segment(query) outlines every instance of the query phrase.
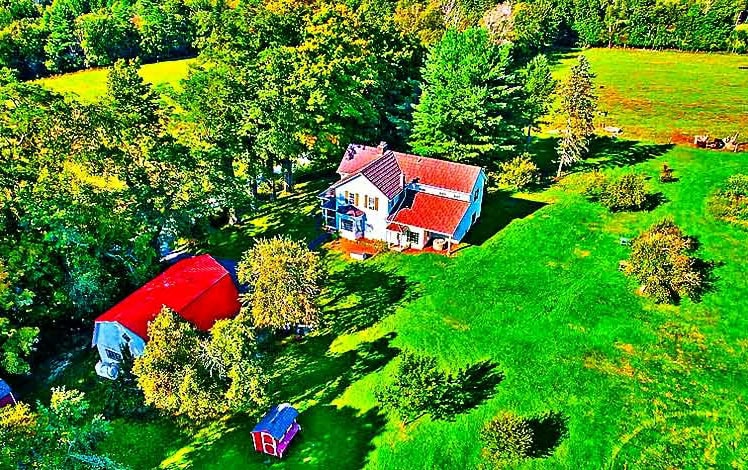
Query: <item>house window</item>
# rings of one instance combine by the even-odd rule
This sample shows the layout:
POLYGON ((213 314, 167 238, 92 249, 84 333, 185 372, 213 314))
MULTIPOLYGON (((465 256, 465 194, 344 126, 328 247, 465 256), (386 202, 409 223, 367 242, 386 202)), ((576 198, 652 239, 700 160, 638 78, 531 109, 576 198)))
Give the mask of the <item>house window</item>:
POLYGON ((347 204, 351 205, 358 206, 359 200, 359 194, 357 193, 350 193, 347 191, 345 191, 345 200, 347 204))
POLYGON ((407 241, 412 244, 419 244, 419 240, 420 234, 417 232, 416 232, 411 231, 407 232, 407 241))
POLYGON ((105 348, 105 353, 108 359, 115 361, 121 361, 122 359, 122 355, 118 352, 115 351, 111 349, 105 348))
POLYGON ((342 230, 352 232, 353 230, 353 221, 349 219, 342 219, 341 222, 341 226, 342 230))
POLYGON ((365 207, 370 210, 378 211, 378 205, 379 207, 378 201, 379 201, 378 197, 372 197, 367 195, 366 197, 365 195, 365 207))
POLYGON ((480 192, 479 188, 476 188, 473 196, 474 200, 477 200, 479 196, 479 192, 480 192))

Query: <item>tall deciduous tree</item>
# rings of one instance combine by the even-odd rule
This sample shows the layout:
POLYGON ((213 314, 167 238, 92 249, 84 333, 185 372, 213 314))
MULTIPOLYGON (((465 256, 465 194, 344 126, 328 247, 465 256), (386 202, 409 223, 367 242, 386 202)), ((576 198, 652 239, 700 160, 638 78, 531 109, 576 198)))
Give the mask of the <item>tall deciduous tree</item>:
POLYGON ((243 311, 251 318, 256 327, 280 329, 292 325, 315 325, 319 323, 317 300, 323 272, 319 256, 307 248, 303 243, 285 238, 277 237, 269 240, 261 240, 243 256, 238 268, 239 282, 249 284, 250 292, 242 295, 243 311))
POLYGON ((213 419, 227 413, 254 410, 265 403, 265 377, 256 359, 254 347, 255 341, 250 329, 242 318, 218 321, 213 327, 209 336, 203 335, 173 311, 165 308, 149 326, 149 339, 144 354, 135 360, 133 372, 145 397, 146 403, 168 414, 196 421, 213 419))
POLYGON ((423 73, 422 93, 414 114, 414 127, 410 142, 414 152, 426 156, 441 156, 457 161, 481 164, 496 164, 514 151, 521 140, 523 119, 521 106, 523 92, 519 78, 513 68, 510 45, 497 45, 490 40, 486 30, 473 28, 462 32, 451 30, 434 47, 427 58, 423 73))
POLYGON ((597 98, 594 88, 594 77, 588 60, 582 55, 572 68, 569 76, 561 88, 561 111, 566 120, 566 125, 558 146, 559 162, 557 177, 561 176, 562 169, 569 166, 585 157, 589 150, 589 142, 594 133, 594 118, 597 107, 597 98))

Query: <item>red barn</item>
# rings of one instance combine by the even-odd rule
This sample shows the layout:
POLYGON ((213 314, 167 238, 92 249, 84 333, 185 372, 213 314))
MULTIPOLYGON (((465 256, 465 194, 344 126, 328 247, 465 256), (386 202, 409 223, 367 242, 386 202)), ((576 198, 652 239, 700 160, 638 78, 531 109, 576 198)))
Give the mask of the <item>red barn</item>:
POLYGON ((254 447, 256 451, 277 457, 282 458, 290 443, 301 428, 296 419, 299 414, 297 410, 287 403, 283 403, 274 407, 267 413, 263 417, 252 431, 254 447))
POLYGON ((105 378, 116 379, 119 369, 119 363, 123 360, 122 351, 126 345, 135 358, 143 353, 147 341, 148 325, 161 311, 163 307, 168 307, 202 331, 208 331, 217 320, 234 317, 240 310, 239 295, 233 266, 228 262, 220 262, 208 255, 201 255, 180 260, 96 319, 92 342, 92 346, 98 348, 101 359, 96 366, 97 373, 105 378))

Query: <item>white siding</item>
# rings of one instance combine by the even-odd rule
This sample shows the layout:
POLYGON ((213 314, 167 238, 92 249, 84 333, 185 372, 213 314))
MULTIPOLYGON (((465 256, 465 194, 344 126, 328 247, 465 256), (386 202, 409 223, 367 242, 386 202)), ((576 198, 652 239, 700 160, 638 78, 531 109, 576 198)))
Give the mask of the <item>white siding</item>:
POLYGON ((145 347, 145 341, 137 335, 119 323, 115 322, 97 322, 95 326, 93 342, 98 350, 103 363, 117 362, 107 357, 106 348, 116 352, 121 353, 122 348, 128 344, 125 340, 124 335, 130 338, 129 343, 130 352, 134 358, 143 354, 145 347))
MULTIPOLYGON (((345 195, 346 191, 353 194, 358 194, 358 204, 356 207, 365 213, 365 226, 364 237, 368 239, 379 240, 386 240, 386 234, 387 218, 391 205, 391 201, 363 175, 360 175, 336 188, 336 199, 338 206, 346 205, 345 195), (378 210, 370 209, 366 206, 367 197, 371 199, 378 198, 378 210)), ((349 234, 340 229, 341 236, 348 237, 349 234)))
POLYGON ((466 202, 471 200, 471 194, 456 191, 448 190, 441 188, 414 183, 410 185, 414 189, 418 191, 430 194, 449 198, 466 202))

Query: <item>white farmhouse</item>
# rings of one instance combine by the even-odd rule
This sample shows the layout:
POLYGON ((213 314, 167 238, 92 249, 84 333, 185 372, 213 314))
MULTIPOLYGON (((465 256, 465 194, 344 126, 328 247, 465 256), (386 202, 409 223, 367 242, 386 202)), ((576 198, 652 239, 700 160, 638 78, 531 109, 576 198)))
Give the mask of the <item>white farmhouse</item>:
POLYGON ((480 167, 396 152, 388 149, 386 142, 374 147, 353 144, 349 146, 337 171, 341 179, 321 194, 324 225, 327 229, 339 232, 342 237, 355 240, 362 238, 385 241, 392 247, 423 249, 437 239, 443 239, 448 246, 461 241, 480 216, 486 178, 485 171, 480 167))

